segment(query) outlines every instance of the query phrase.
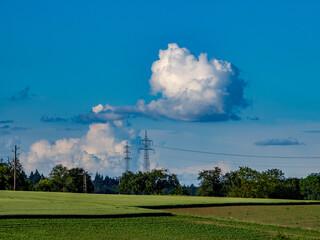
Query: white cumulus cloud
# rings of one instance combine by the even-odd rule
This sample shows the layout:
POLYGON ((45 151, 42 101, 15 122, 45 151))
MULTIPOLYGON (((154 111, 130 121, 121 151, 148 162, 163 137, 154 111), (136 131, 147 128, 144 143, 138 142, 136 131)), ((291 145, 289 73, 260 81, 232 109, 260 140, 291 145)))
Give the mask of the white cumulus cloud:
POLYGON ((103 106, 100 104, 94 107, 91 113, 78 115, 74 120, 78 122, 86 123, 91 122, 102 122, 110 120, 122 119, 132 116, 142 116, 154 118, 167 118, 182 121, 219 121, 231 119, 238 119, 237 114, 240 108, 246 107, 248 104, 244 97, 244 90, 246 83, 243 79, 239 78, 239 72, 238 68, 229 62, 224 60, 219 60, 214 58, 208 59, 207 54, 202 53, 197 57, 190 53, 188 49, 179 47, 176 43, 168 44, 168 49, 159 51, 159 59, 153 63, 151 68, 152 72, 150 80, 151 94, 160 97, 148 103, 141 99, 133 106, 123 106, 113 107, 107 104, 103 106))
POLYGON ((59 139, 52 143, 46 140, 40 140, 31 145, 29 152, 21 159, 24 167, 27 172, 34 170, 37 168, 42 172, 47 173, 57 164, 61 164, 69 168, 77 167, 81 167, 92 173, 99 172, 105 174, 121 174, 123 171, 121 154, 125 143, 128 140, 134 139, 136 136, 134 131, 121 121, 110 122, 106 123, 101 123, 91 124, 86 135, 80 138, 69 138, 59 139))

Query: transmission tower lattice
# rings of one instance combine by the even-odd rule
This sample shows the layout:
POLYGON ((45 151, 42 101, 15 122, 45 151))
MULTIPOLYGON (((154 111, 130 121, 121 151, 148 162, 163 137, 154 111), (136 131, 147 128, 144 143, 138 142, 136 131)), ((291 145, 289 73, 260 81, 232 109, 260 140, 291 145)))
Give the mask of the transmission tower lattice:
POLYGON ((126 156, 122 159, 125 161, 125 170, 127 173, 130 169, 130 160, 132 160, 131 156, 130 158, 130 153, 131 153, 129 149, 130 149, 130 146, 128 145, 128 141, 124 147, 124 156, 126 156))
POLYGON ((81 172, 83 173, 78 173, 78 175, 83 176, 83 193, 87 193, 87 173, 85 172, 81 172))
POLYGON ((144 152, 144 172, 150 172, 149 152, 149 151, 153 151, 154 154, 154 149, 151 148, 150 145, 153 145, 153 141, 149 139, 148 140, 147 134, 147 130, 145 130, 145 135, 144 139, 140 140, 140 144, 144 146, 140 148, 139 149, 139 153, 142 149, 144 152))

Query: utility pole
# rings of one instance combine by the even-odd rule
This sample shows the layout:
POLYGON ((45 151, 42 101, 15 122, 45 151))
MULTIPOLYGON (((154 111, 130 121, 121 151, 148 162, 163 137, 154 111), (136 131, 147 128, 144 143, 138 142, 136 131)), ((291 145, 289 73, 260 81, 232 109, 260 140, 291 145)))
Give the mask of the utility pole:
POLYGON ((87 176, 84 172, 83 179, 83 192, 86 193, 87 193, 87 179, 86 178, 87 176))
POLYGON ((149 151, 153 151, 154 154, 154 149, 150 148, 150 144, 151 146, 153 143, 153 141, 149 139, 148 140, 147 134, 147 130, 145 130, 145 138, 141 140, 140 139, 140 144, 144 146, 140 148, 139 149, 139 153, 142 149, 144 152, 144 172, 150 172, 150 168, 149 155, 149 151))
POLYGON ((132 157, 131 159, 130 154, 131 152, 129 151, 130 147, 128 144, 128 142, 126 142, 126 145, 124 147, 124 153, 125 157, 123 159, 125 162, 125 171, 128 172, 130 168, 130 160, 132 160, 132 157))
POLYGON ((18 148, 16 144, 15 146, 14 153, 15 153, 14 162, 14 191, 16 191, 16 175, 17 161, 18 154, 17 152, 19 148, 19 146, 18 148))

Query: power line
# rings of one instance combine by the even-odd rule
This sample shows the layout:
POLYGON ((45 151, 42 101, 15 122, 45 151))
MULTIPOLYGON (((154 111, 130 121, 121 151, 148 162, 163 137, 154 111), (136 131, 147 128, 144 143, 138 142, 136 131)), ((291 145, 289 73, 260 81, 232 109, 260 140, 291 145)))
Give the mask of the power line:
POLYGON ((226 153, 216 152, 202 151, 187 149, 171 147, 155 145, 153 146, 156 147, 164 149, 179 151, 188 152, 205 154, 216 155, 225 156, 242 157, 259 158, 286 159, 320 159, 320 156, 314 156, 310 157, 302 156, 272 156, 258 155, 240 154, 226 153))
MULTIPOLYGON (((202 151, 190 149, 165 146, 154 145, 154 147, 176 151, 194 153, 210 155, 214 155, 234 157, 260 158, 267 159, 320 159, 320 156, 274 156, 276 155, 271 156, 261 155, 241 154, 227 153, 206 151, 202 151)), ((145 138, 139 141, 144 145, 138 149, 144 151, 144 171, 150 171, 149 155, 149 151, 155 151, 149 146, 152 145, 152 140, 148 139, 147 134, 147 130, 145 133, 145 138)), ((272 166, 276 167, 305 168, 317 168, 320 166, 309 166, 305 165, 301 166, 295 165, 287 165, 283 164, 275 166, 275 164, 270 164, 270 165, 263 163, 234 163, 232 164, 241 165, 250 165, 255 166, 268 167, 272 166)), ((63 164, 67 161, 56 161, 48 161, 33 163, 28 162, 31 166, 42 169, 39 165, 45 164, 50 165, 59 164, 63 164)), ((173 158, 169 156, 170 160, 179 161, 188 161, 189 159, 181 159, 177 156, 173 156, 173 158)), ((202 160, 198 159, 197 161, 203 162, 214 163, 218 163, 217 161, 208 159, 209 160, 202 160)), ((126 170, 129 169, 130 164, 128 160, 128 165, 126 161, 126 170)), ((129 149, 130 147, 128 146, 124 153, 126 154, 127 150, 129 155, 130 152, 129 149)), ((76 161, 82 159, 75 159, 73 157, 71 161, 76 161)), ((130 157, 125 155, 124 160, 128 157, 130 159, 130 157)), ((20 148, 22 151, 26 152, 26 151, 20 148)), ((193 160, 190 159, 190 161, 195 161, 193 160)), ((166 155, 166 153, 163 154, 166 155)))
MULTIPOLYGON (((244 166, 248 166, 267 167, 281 167, 300 168, 319 168, 319 164, 318 166, 312 165, 288 165, 280 164, 282 165, 268 164, 254 163, 245 162, 247 163, 233 162, 229 162, 233 164, 233 165, 244 166)), ((181 157, 168 154, 161 154, 165 159, 171 162, 177 161, 184 162, 188 161, 189 162, 199 162, 208 163, 217 164, 221 163, 221 161, 206 159, 197 159, 197 160, 185 158, 181 158, 181 157)))

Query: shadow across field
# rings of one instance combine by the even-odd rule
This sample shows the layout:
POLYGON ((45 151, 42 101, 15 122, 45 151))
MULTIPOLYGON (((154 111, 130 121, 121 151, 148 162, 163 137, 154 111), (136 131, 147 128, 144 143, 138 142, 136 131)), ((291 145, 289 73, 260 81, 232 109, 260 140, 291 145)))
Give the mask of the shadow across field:
POLYGON ((320 239, 320 230, 311 230, 307 228, 317 228, 318 223, 320 227, 320 201, 303 201, 276 199, 252 199, 205 197, 164 196, 106 195, 66 193, 24 192, 0 191, 0 239, 77 239, 170 239, 192 239, 271 239, 279 233, 283 233, 283 237, 310 239, 320 239), (277 206, 283 208, 281 212, 276 210, 272 212, 266 209, 259 209, 262 211, 233 210, 223 211, 223 207, 230 208, 246 208, 250 206, 265 208, 277 206), (267 218, 265 212, 275 215, 288 216, 289 220, 281 218, 277 219, 267 218), (220 209, 221 214, 228 214, 224 219, 225 215, 217 216, 215 211, 211 214, 206 208, 220 209), (298 211, 290 208, 296 208, 294 205, 304 208, 303 206, 310 208, 307 215, 303 209, 298 211), (257 220, 260 215, 262 219, 270 219, 271 223, 259 221, 248 222, 248 220, 257 220), (306 228, 297 228, 295 223, 302 226, 306 228), (273 226, 278 223, 285 226, 273 226), (241 215, 247 219, 240 219, 241 215), (207 213, 204 217, 202 212, 207 213))
POLYGON ((237 206, 262 205, 260 206, 275 205, 293 205, 320 204, 320 202, 312 201, 282 200, 284 199, 254 199, 232 198, 206 197, 172 196, 162 196, 154 195, 150 196, 130 195, 109 195, 89 194, 71 193, 49 192, 40 192, 0 191, 0 219, 29 218, 116 218, 154 216, 170 216, 169 211, 161 211, 162 209, 208 207, 237 206))
POLYGON ((80 215, 76 214, 72 215, 73 214, 63 215, 43 215, 45 214, 37 215, 29 215, 31 214, 25 215, 0 215, 0 219, 73 219, 77 218, 82 219, 88 219, 109 218, 124 218, 145 217, 158 217, 169 216, 173 216, 173 214, 168 212, 161 212, 157 213, 137 213, 129 214, 131 213, 125 214, 115 214, 95 215, 87 215, 89 214, 84 215, 84 214, 80 215))

